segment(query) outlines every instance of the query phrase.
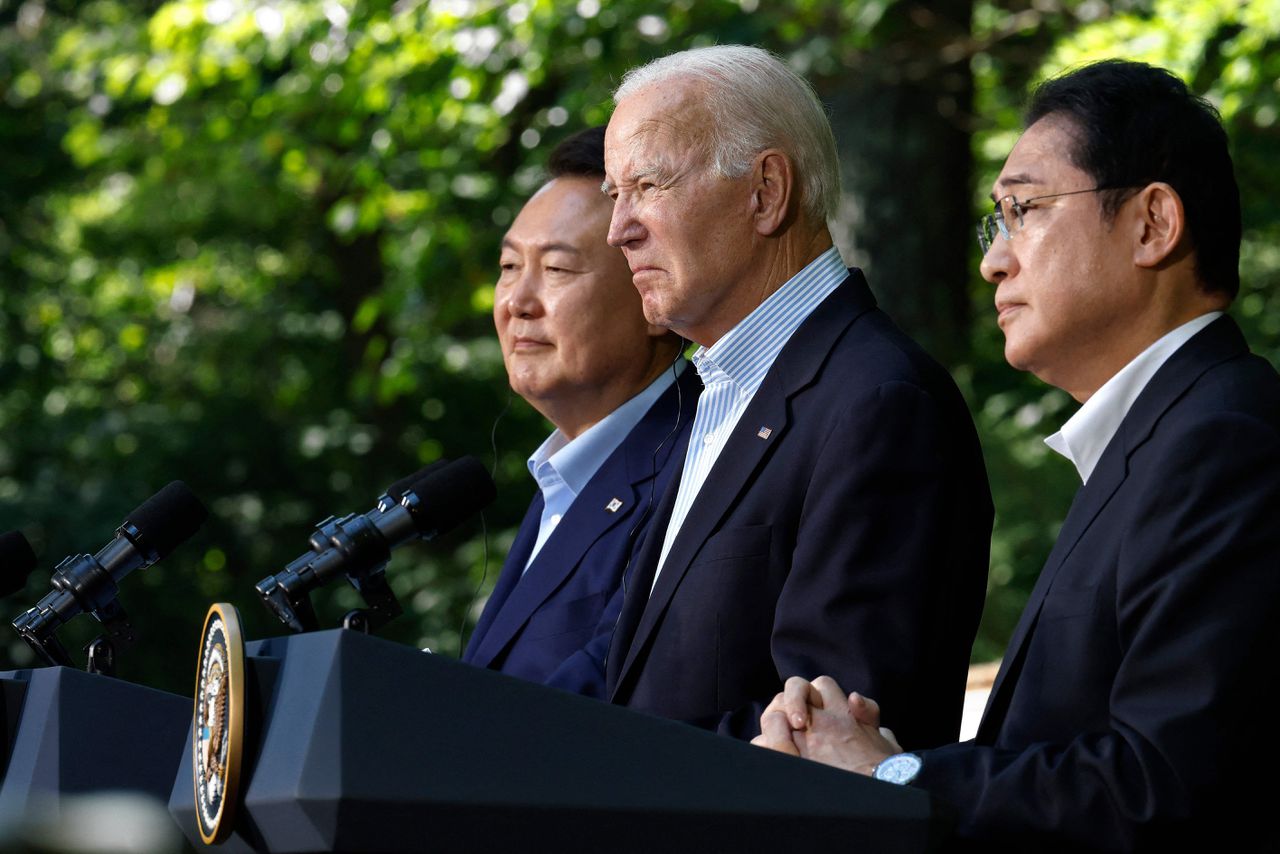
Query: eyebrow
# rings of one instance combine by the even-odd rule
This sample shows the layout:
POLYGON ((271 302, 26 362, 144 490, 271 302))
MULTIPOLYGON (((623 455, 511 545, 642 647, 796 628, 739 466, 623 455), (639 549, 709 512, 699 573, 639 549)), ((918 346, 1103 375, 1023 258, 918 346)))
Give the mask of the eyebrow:
MULTIPOLYGON (((574 246, 566 243, 556 242, 542 244, 535 244, 535 247, 544 253, 556 251, 571 253, 577 255, 581 255, 581 250, 574 246)), ((508 238, 504 237, 501 244, 502 248, 508 248, 518 252, 519 247, 516 243, 508 238)))
MULTIPOLYGON (((652 163, 636 169, 628 175, 623 177, 623 183, 636 183, 643 179, 663 175, 663 166, 657 163, 652 163)), ((606 177, 601 186, 601 191, 608 196, 617 186, 606 177)))
MULTIPOLYGON (((1001 178, 997 183, 1003 188, 1015 187, 1030 184, 1040 184, 1040 179, 1029 173, 1017 173, 1012 175, 1001 178)), ((993 203, 999 199, 994 191, 989 195, 993 203)))

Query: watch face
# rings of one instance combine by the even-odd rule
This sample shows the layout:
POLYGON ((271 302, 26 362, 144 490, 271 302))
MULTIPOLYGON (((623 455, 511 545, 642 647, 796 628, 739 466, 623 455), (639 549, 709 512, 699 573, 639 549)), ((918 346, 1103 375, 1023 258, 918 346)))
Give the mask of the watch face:
POLYGON ((913 781, 922 766, 922 761, 919 756, 909 753, 904 753, 891 756, 882 761, 876 768, 874 772, 875 779, 900 785, 904 785, 913 781))

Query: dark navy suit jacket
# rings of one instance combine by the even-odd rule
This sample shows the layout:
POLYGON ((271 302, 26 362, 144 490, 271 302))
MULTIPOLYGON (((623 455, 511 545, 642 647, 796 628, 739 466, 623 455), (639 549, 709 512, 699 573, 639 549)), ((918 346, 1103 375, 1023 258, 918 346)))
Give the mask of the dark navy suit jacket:
POLYGON ((907 745, 934 745, 954 740, 958 733, 968 661, 985 594, 992 506, 980 448, 967 408, 949 375, 880 313, 860 271, 855 271, 807 318, 783 348, 728 440, 678 533, 651 596, 650 587, 678 486, 678 474, 666 491, 651 535, 642 547, 608 660, 608 684, 612 702, 746 737, 756 734, 762 709, 792 676, 833 675, 844 687, 876 697, 893 716, 884 721, 907 745))
POLYGON ((635 546, 653 518, 653 510, 673 472, 681 467, 701 384, 692 366, 686 365, 678 379, 660 397, 586 484, 525 573, 524 568, 535 542, 544 505, 540 492, 534 499, 522 523, 493 590, 463 656, 463 661, 590 696, 604 697, 604 659, 622 602, 621 577, 635 546), (622 503, 616 510, 609 509, 614 499, 622 503))
POLYGON ((1273 813, 1280 666, 1275 640, 1280 624, 1280 378, 1267 362, 1250 354, 1235 321, 1223 316, 1206 327, 1169 358, 1136 400, 1084 486, 1078 492, 1010 643, 975 741, 926 752, 918 783, 959 808, 962 836, 982 840, 979 850, 1275 850, 1280 842, 1273 813))

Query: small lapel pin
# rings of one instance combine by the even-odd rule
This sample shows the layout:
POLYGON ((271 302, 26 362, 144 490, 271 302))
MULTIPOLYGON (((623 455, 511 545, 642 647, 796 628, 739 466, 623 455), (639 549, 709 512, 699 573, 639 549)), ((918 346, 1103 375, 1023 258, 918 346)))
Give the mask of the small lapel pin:
POLYGON ((766 426, 762 426, 757 433, 757 436, 762 439, 768 439, 773 431, 770 427, 766 426))
POLYGON ((605 508, 608 512, 615 513, 623 506, 623 502, 618 498, 616 497, 609 501, 605 508))

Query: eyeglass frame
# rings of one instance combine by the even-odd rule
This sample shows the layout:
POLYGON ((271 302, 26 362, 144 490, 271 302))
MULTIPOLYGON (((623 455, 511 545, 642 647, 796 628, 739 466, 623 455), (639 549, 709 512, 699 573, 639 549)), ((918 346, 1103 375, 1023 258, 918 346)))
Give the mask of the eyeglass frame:
POLYGON ((988 253, 994 242, 993 225, 1006 240, 1010 240, 1013 233, 1023 228, 1023 211, 1036 208, 1035 203, 1050 199, 1087 193, 1094 193, 1114 190, 1139 189, 1135 185, 1129 186, 1104 186, 1044 195, 1019 201, 1013 193, 1002 197, 993 202, 994 209, 992 213, 985 214, 980 219, 976 227, 978 240, 983 257, 988 253), (1007 199, 1012 199, 1011 206, 1017 220, 1017 228, 1010 230, 1000 204, 1007 199))

